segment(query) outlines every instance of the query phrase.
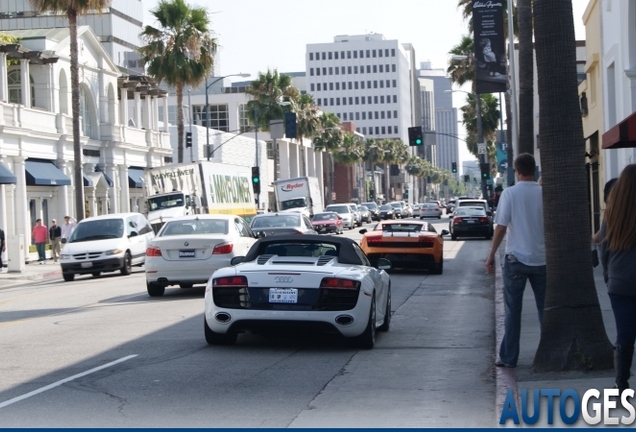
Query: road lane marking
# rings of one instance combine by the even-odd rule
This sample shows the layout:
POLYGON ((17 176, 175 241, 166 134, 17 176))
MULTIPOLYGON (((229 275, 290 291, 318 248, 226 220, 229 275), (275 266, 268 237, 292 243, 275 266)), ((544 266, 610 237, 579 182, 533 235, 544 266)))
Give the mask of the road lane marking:
POLYGON ((0 403, 0 409, 49 390, 71 381, 110 367, 128 360, 137 356, 137 354, 124 357, 117 360, 81 373, 77 374, 40 388, 25 394, 0 403))

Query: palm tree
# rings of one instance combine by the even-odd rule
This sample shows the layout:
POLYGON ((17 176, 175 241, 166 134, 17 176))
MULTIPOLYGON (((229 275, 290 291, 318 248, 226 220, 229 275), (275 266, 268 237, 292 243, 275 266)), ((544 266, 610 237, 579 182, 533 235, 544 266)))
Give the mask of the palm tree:
MULTIPOLYGON (((189 86, 195 87, 201 84, 209 74, 212 69, 217 46, 216 40, 212 35, 207 10, 201 7, 191 7, 182 0, 160 0, 156 8, 151 11, 158 23, 158 28, 146 24, 140 36, 147 44, 139 49, 142 62, 146 67, 148 75, 160 83, 164 81, 175 89, 177 100, 178 164, 183 162, 184 144, 183 93, 184 87, 189 86)), ((192 107, 189 107, 190 115, 192 115, 192 107)))
POLYGON ((110 5, 111 0, 29 0, 34 9, 39 12, 65 13, 69 23, 70 51, 70 67, 71 77, 73 141, 74 173, 76 220, 80 222, 85 216, 85 208, 83 182, 82 152, 80 140, 80 98, 78 48, 77 31, 77 16, 96 11, 99 13, 110 5))
POLYGON ((527 153, 534 154, 534 55, 532 15, 532 0, 517 0, 517 18, 519 30, 518 38, 519 40, 519 60, 518 64, 519 84, 519 137, 518 147, 519 153, 527 153))
POLYGON ((314 137, 321 127, 320 112, 319 108, 315 105, 313 96, 309 94, 302 94, 298 100, 296 107, 297 123, 297 139, 299 142, 301 152, 302 166, 302 175, 307 176, 306 161, 306 156, 305 148, 303 144, 303 137, 314 137))
POLYGON ((584 163, 585 148, 578 96, 578 84, 576 72, 576 52, 572 6, 571 1, 534 0, 535 41, 538 79, 542 176, 547 272, 547 286, 540 342, 534 361, 535 369, 543 371, 594 369, 609 369, 613 367, 612 346, 606 334, 593 277, 589 235, 590 217, 588 206, 586 173, 584 163), (553 210, 558 207, 569 209, 567 219, 553 210))
POLYGON ((390 180, 390 164, 403 164, 407 162, 409 155, 405 145, 400 139, 384 139, 378 144, 383 153, 382 159, 381 159, 385 167, 385 171, 384 175, 385 179, 385 199, 389 202, 390 180))
MULTIPOLYGON (((342 142, 339 149, 333 154, 334 159, 336 163, 347 167, 347 185, 351 185, 351 171, 349 168, 362 160, 364 156, 364 142, 357 136, 352 133, 345 133, 342 138, 342 142)), ((359 192, 359 197, 362 197, 359 192)))
POLYGON ((319 151, 323 152, 324 157, 329 157, 329 163, 324 163, 323 166, 329 166, 329 191, 331 194, 335 190, 334 167, 334 154, 342 145, 344 132, 338 126, 340 122, 339 118, 334 113, 324 112, 319 118, 321 127, 314 138, 312 143, 314 151, 319 151))
MULTIPOLYGON (((496 148, 495 143, 496 139, 496 131, 499 125, 501 114, 499 110, 498 101, 491 93, 481 94, 481 119, 483 136, 486 142, 489 159, 493 168, 496 164, 496 148)), ((467 136, 466 141, 468 150, 479 159, 477 144, 476 99, 475 95, 469 94, 466 99, 467 104, 460 108, 463 113, 463 118, 462 122, 467 131, 467 136)))
POLYGON ((269 130, 270 121, 283 119, 285 112, 296 111, 296 106, 300 97, 300 91, 292 85, 291 78, 289 75, 279 74, 277 70, 269 70, 265 73, 260 73, 257 79, 251 82, 246 91, 253 99, 248 102, 247 107, 253 115, 254 123, 258 123, 257 127, 264 130, 269 130), (289 102, 287 106, 281 105, 281 102, 289 102))

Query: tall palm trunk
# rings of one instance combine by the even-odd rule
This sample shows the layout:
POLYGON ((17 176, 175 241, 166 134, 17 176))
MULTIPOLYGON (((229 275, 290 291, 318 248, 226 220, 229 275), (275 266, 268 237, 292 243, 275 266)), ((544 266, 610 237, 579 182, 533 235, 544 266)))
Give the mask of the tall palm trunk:
POLYGON ((571 1, 534 0, 534 10, 539 102, 544 219, 547 267, 547 288, 540 342, 534 361, 535 369, 543 371, 598 369, 609 369, 613 367, 612 346, 606 334, 593 277, 589 230, 590 222, 587 200, 587 183, 584 162, 585 147, 578 98, 578 86, 576 72, 576 52, 572 6, 571 1), (568 218, 554 211, 555 208, 568 208, 568 218))
MULTIPOLYGON (((76 207, 76 220, 81 221, 85 216, 85 211, 84 192, 83 188, 84 182, 83 178, 82 155, 80 136, 80 99, 79 76, 78 50, 77 35, 77 11, 70 7, 66 10, 69 23, 70 41, 71 73, 72 107, 73 152, 74 162, 75 207, 76 207)), ((84 121, 90 121, 90 119, 84 119, 84 121)))
MULTIPOLYGON (((176 84, 175 88, 177 100, 177 142, 178 152, 177 157, 178 163, 182 163, 184 156, 184 128, 183 105, 183 84, 176 84)), ((191 111, 191 106, 187 108, 191 111)))
POLYGON ((525 153, 534 154, 534 73, 532 8, 532 0, 517 0, 517 15, 519 31, 519 65, 518 69, 519 73, 519 153, 525 153))

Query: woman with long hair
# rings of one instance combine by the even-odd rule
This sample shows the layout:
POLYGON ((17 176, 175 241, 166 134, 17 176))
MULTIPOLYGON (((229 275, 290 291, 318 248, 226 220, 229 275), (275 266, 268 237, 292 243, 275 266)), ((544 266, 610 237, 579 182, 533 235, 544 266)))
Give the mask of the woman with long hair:
POLYGON ((601 261, 617 328, 617 337, 614 350, 616 381, 615 386, 621 392, 629 387, 629 380, 636 336, 636 190, 636 164, 631 164, 625 167, 614 185, 608 198, 607 207, 600 232, 601 243, 599 247, 601 261))

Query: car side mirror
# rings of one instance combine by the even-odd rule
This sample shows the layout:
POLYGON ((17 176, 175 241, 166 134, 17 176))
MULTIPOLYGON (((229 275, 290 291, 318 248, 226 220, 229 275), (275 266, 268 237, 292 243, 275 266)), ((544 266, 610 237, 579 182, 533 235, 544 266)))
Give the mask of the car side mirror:
POLYGON ((369 231, 365 228, 364 228, 360 230, 359 231, 360 234, 364 234, 369 231))
POLYGON ((442 236, 450 234, 450 232, 448 230, 444 229, 442 230, 440 235, 442 236))
POLYGON ((392 262, 384 258, 380 258, 379 257, 378 262, 376 267, 381 270, 389 270, 392 266, 392 262))
POLYGON ((261 231, 257 231, 259 232, 255 232, 254 238, 259 239, 265 237, 265 232, 261 231))
POLYGON ((235 266, 241 263, 245 257, 243 256, 235 256, 237 257, 233 257, 230 262, 231 266, 235 266))
POLYGON ((136 231, 131 231, 131 232, 128 237, 130 238, 131 237, 135 237, 139 235, 140 234, 136 231))

